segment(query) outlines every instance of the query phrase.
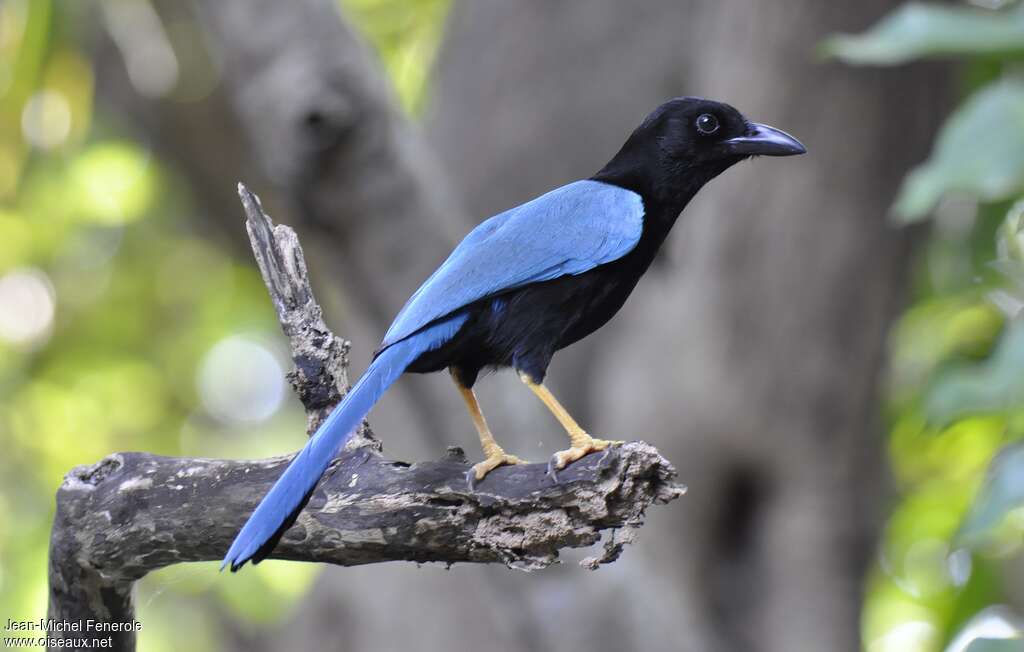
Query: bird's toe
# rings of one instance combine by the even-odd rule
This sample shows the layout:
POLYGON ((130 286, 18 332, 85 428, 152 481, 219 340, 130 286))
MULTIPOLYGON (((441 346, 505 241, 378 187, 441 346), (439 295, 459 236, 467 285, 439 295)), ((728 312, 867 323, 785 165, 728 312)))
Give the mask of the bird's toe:
POLYGON ((475 490, 477 486, 491 471, 500 466, 509 465, 513 465, 528 464, 529 462, 513 455, 507 454, 501 451, 470 467, 466 474, 467 484, 471 490, 475 490))
POLYGON ((585 440, 579 441, 574 440, 574 445, 568 449, 555 453, 548 462, 547 473, 556 484, 558 483, 557 471, 563 469, 569 464, 578 460, 592 452, 604 451, 612 446, 623 444, 624 441, 597 439, 587 436, 585 440))

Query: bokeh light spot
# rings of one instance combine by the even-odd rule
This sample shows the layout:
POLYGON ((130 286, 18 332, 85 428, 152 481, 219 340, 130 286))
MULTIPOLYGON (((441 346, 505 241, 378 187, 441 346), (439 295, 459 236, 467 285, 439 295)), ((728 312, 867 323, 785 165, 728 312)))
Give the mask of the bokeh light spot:
POLYGON ((266 346, 246 336, 230 336, 217 343, 205 356, 200 367, 197 383, 201 400, 209 415, 226 424, 249 424, 261 422, 272 416, 280 407, 285 393, 283 368, 275 356, 266 346))
POLYGON ((50 89, 43 89, 32 95, 24 105, 21 118, 22 131, 26 141, 40 149, 51 149, 64 143, 70 133, 71 125, 71 110, 68 102, 64 95, 58 91, 50 89))
POLYGON ((136 220, 143 216, 151 205, 155 192, 155 181, 151 172, 149 156, 137 147, 122 142, 108 142, 91 147, 74 162, 70 174, 73 184, 79 195, 79 205, 84 219, 104 224, 119 224, 136 220))
POLYGON ((55 312, 55 293, 48 277, 40 270, 27 268, 13 271, 0 278, 0 338, 15 344, 34 344, 46 339, 50 334, 55 312))

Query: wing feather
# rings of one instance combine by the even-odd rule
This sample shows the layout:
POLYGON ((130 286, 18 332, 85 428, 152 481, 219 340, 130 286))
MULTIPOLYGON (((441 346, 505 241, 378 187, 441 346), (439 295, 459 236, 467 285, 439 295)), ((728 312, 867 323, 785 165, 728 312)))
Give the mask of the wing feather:
POLYGON ((380 351, 409 336, 425 326, 482 298, 529 284, 582 273, 623 256, 635 247, 641 236, 643 221, 643 205, 639 194, 613 185, 585 179, 565 185, 522 205, 488 219, 469 233, 446 260, 409 299, 385 335, 380 351))

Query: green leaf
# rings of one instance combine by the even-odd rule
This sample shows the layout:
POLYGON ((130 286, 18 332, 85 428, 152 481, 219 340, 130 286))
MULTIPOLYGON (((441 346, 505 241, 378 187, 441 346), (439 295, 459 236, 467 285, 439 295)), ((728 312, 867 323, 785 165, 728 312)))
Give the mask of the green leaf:
POLYGON ((1009 79, 988 85, 971 96, 943 125, 930 158, 907 176, 894 207, 895 214, 902 221, 911 222, 921 220, 931 211, 942 196, 948 193, 964 194, 980 201, 997 201, 1011 198, 1024 191, 1024 80, 1009 79))
POLYGON ((1017 638, 1011 639, 977 638, 972 641, 965 650, 965 652, 1024 652, 1024 639, 1017 638))
POLYGON ((1024 441, 1006 446, 993 460, 989 468, 985 482, 957 536, 958 541, 966 545, 973 545, 987 540, 989 533, 1003 522, 1008 513, 1024 505, 1024 441))
POLYGON ((924 398, 924 409, 929 422, 942 426, 965 415, 999 412, 1024 403, 1024 323, 1014 322, 1004 333, 992 354, 989 358, 979 363, 952 368, 940 373, 924 398))
POLYGON ((865 33, 854 35, 837 35, 826 40, 821 47, 823 53, 853 64, 894 65, 925 57, 977 55, 1007 57, 1024 55, 1024 11, 995 11, 945 5, 910 3, 894 11, 865 33))

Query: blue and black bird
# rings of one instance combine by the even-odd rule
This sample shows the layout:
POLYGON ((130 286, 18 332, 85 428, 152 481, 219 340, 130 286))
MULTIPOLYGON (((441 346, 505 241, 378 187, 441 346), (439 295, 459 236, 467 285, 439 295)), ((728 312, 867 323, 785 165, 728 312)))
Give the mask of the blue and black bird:
POLYGON ((471 487, 499 465, 523 463, 500 448, 490 431, 472 389, 482 369, 511 367, 554 415, 569 435, 570 447, 553 455, 549 465, 550 474, 583 456, 617 443, 590 437, 542 383, 553 354, 600 328, 619 310, 652 261, 683 208, 705 184, 736 163, 753 156, 788 156, 806 152, 800 142, 780 130, 750 121, 728 104, 685 96, 663 103, 642 122, 612 159, 592 177, 559 187, 533 200, 488 219, 472 230, 406 303, 386 333, 371 365, 287 468, 236 537, 222 564, 236 570, 248 561, 257 563, 270 554, 285 530, 294 523, 332 459, 382 395, 404 372, 423 373, 449 370, 474 422, 486 457, 466 474, 471 487))

